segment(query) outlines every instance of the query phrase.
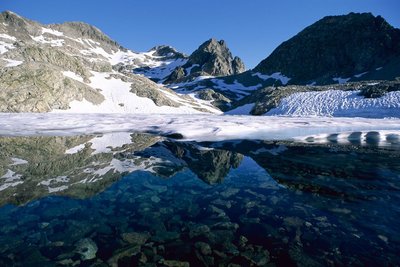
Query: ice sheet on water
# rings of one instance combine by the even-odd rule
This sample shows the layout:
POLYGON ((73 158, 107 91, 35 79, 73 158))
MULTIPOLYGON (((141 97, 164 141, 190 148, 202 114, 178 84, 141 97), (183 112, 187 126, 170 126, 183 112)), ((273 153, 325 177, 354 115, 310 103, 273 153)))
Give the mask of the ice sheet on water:
POLYGON ((209 141, 244 139, 254 139, 287 140, 299 137, 330 133, 365 131, 380 131, 385 130, 400 131, 400 119, 339 118, 329 117, 298 117, 276 116, 244 116, 210 115, 156 114, 57 114, 53 113, 41 114, 13 114, 1 113, 0 118, 0 135, 6 136, 41 135, 69 135, 103 133, 130 132, 145 132, 166 135, 173 133, 181 133, 186 140, 209 141))

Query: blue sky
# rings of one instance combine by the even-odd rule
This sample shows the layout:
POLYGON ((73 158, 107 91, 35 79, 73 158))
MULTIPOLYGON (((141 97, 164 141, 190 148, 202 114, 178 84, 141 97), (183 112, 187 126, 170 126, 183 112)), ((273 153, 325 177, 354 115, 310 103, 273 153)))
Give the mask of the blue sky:
POLYGON ((212 37, 225 40, 234 55, 240 56, 248 68, 253 67, 272 52, 280 43, 288 39, 310 24, 327 15, 339 15, 351 12, 371 12, 375 15, 381 15, 393 26, 400 28, 400 0, 249 0, 245 1, 233 0, 204 0, 200 1, 190 0, 114 0, 110 1, 96 0, 0 0, 0 11, 10 10, 28 18, 44 23, 61 23, 67 21, 82 21, 95 25, 112 38, 127 48, 137 51, 146 51, 155 45, 166 44, 173 46, 179 50, 188 54, 195 50, 201 43, 212 37))

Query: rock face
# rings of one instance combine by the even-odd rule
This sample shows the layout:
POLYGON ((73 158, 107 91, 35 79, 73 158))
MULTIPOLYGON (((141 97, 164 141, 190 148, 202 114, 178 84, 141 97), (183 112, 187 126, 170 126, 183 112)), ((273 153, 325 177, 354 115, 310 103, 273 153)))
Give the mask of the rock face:
POLYGON ((211 39, 198 46, 200 47, 190 55, 186 64, 177 69, 167 78, 166 83, 181 81, 185 78, 188 80, 201 75, 206 76, 225 76, 242 73, 246 70, 243 61, 238 57, 233 57, 224 40, 217 41, 216 39, 211 39), (182 78, 182 71, 186 74, 182 78))
POLYGON ((392 79, 400 74, 399 68, 400 48, 400 30, 392 27, 380 16, 376 17, 369 13, 356 14, 351 13, 343 16, 328 16, 306 28, 295 36, 277 47, 274 52, 255 67, 254 71, 269 75, 279 72, 291 78, 290 84, 306 84, 314 82, 327 84, 336 82, 331 78, 361 78, 354 76, 359 76, 363 79, 375 72, 374 79, 392 79), (393 73, 393 69, 397 69, 397 73, 393 73))
POLYGON ((70 78, 63 76, 59 70, 50 67, 46 64, 36 63, 31 63, 11 68, 6 68, 0 69, 0 112, 48 112, 54 109, 68 109, 71 101, 76 100, 80 101, 84 99, 94 104, 99 104, 104 100, 104 96, 89 86, 70 78))

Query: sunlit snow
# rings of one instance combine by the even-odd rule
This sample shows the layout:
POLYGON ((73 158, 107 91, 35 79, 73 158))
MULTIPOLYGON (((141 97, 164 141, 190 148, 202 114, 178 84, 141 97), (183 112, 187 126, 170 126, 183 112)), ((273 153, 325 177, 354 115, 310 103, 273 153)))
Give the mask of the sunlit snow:
POLYGON ((291 139, 297 137, 330 133, 336 133, 358 131, 380 131, 385 130, 400 131, 400 119, 339 118, 331 117, 298 117, 276 116, 243 116, 179 114, 167 115, 145 114, 60 114, 48 113, 44 114, 26 113, 13 114, 1 113, 0 118, 0 135, 6 136, 13 135, 69 135, 124 132, 146 132, 160 134, 181 133, 187 140, 209 141, 233 139, 291 139))
POLYGON ((266 113, 266 115, 283 115, 306 116, 325 116, 348 117, 369 117, 373 118, 394 117, 400 117, 400 92, 398 91, 386 93, 384 96, 377 98, 365 98, 359 95, 360 91, 326 90, 328 91, 316 92, 305 92, 295 93, 281 100, 280 104, 275 108, 266 113))
POLYGON ((252 76, 256 76, 261 79, 264 80, 273 79, 281 81, 282 84, 285 85, 292 79, 282 74, 280 73, 282 72, 277 72, 270 75, 262 74, 258 72, 253 74, 252 75, 252 76))

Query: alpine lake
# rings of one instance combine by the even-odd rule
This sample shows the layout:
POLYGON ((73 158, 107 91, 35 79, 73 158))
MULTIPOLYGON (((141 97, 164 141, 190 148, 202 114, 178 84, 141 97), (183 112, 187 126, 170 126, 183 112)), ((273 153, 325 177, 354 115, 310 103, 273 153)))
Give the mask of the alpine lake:
POLYGON ((212 142, 199 142, 179 140, 179 135, 166 137, 139 133, 126 133, 68 136, 0 137, 0 266, 232 266, 400 266, 400 137, 394 134, 384 140, 372 131, 364 141, 357 132, 347 144, 338 143, 333 134, 325 143, 277 141, 257 140, 235 140, 212 142))

